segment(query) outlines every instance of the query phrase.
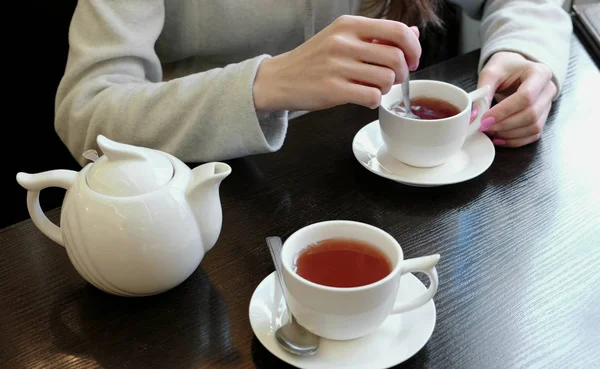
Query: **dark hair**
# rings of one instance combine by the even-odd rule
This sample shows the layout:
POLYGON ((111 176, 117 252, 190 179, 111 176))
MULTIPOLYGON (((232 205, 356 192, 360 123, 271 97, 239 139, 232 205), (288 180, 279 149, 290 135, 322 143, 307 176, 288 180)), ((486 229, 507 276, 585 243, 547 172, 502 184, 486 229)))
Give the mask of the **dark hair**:
POLYGON ((430 25, 435 26, 441 26, 442 22, 438 14, 439 0, 363 0, 361 3, 361 13, 372 14, 373 17, 380 18, 385 18, 402 22, 410 26, 414 26, 425 27, 430 25))

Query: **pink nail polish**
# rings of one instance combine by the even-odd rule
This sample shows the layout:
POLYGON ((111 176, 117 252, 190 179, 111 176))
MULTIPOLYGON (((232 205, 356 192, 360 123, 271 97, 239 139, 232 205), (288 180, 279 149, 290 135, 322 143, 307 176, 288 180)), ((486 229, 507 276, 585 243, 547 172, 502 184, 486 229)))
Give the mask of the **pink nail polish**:
POLYGON ((417 62, 412 64, 412 65, 409 66, 409 70, 412 71, 416 71, 418 68, 420 61, 418 60, 417 62))
POLYGON ((487 131, 495 122, 495 118, 490 116, 491 117, 487 117, 481 121, 481 131, 487 131))
POLYGON ((502 145, 506 144, 506 141, 502 139, 495 139, 492 141, 494 145, 502 145))
POLYGON ((478 112, 479 114, 478 109, 474 108, 471 112, 471 118, 475 118, 478 114, 478 112))

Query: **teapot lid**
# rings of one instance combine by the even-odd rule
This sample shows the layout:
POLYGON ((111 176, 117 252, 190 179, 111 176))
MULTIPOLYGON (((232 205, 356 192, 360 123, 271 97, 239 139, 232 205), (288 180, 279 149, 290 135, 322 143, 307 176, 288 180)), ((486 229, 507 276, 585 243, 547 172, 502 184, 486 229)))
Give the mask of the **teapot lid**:
POLYGON ((170 159, 165 155, 156 150, 115 142, 99 134, 97 138, 97 143, 103 154, 91 167, 88 172, 86 180, 89 187, 95 191, 104 195, 122 197, 140 195, 157 189, 166 184, 173 176, 174 169, 170 159))

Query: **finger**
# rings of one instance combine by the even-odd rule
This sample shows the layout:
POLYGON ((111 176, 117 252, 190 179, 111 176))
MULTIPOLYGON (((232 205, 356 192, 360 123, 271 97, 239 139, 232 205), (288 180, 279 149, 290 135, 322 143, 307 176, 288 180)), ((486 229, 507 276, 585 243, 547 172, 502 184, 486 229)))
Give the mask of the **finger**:
POLYGON ((376 87, 367 86, 359 84, 346 82, 340 90, 341 94, 344 96, 343 100, 348 103, 351 103, 364 106, 373 109, 377 108, 381 103, 381 91, 376 87))
MULTIPOLYGON (((545 112, 551 105, 553 96, 556 92, 556 87, 553 83, 549 82, 544 88, 542 92, 534 102, 533 105, 501 121, 498 121, 489 127, 488 131, 497 132, 501 132, 513 130, 534 125, 545 112)), ((508 99, 499 103, 498 105, 504 104, 508 99)))
POLYGON ((420 36, 420 32, 418 28, 419 27, 414 26, 410 26, 412 27, 409 27, 413 32, 416 36, 418 39, 420 36))
POLYGON ((477 118, 479 111, 479 109, 475 103, 472 109, 470 119, 470 123, 471 123, 477 118))
POLYGON ((356 81, 379 88, 382 94, 386 94, 390 90, 394 83, 395 77, 395 73, 390 68, 363 63, 356 61, 343 66, 340 70, 341 70, 342 75, 350 81, 356 81))
POLYGON ((360 60, 364 62, 386 67, 390 69, 394 72, 396 77, 394 82, 397 83, 401 82, 405 80, 409 72, 408 66, 406 62, 404 54, 401 49, 394 46, 390 46, 381 44, 363 43, 357 50, 358 55, 355 56, 360 60))
POLYGON ((552 105, 548 105, 542 113, 538 120, 532 124, 527 125, 527 126, 500 132, 494 132, 493 135, 496 138, 507 140, 513 140, 533 136, 537 134, 541 134, 542 131, 550 111, 552 105))
MULTIPOLYGON (((418 39, 420 36, 420 32, 417 26, 411 26, 410 29, 415 35, 418 39)), ((394 44, 388 41, 374 39, 373 42, 376 43, 383 44, 392 45, 394 44)))
MULTIPOLYGON (((412 68, 408 68, 404 55, 401 49, 395 47, 393 43, 388 41, 375 39, 371 41, 374 44, 383 45, 387 45, 393 47, 392 52, 392 65, 387 64, 383 64, 371 61, 369 62, 381 65, 385 65, 395 70, 397 77, 395 83, 400 83, 405 80, 408 75, 408 70, 415 71, 419 67, 419 60, 412 68), (401 56, 397 59, 396 55, 401 56), (394 67, 395 64, 399 67, 394 67), (402 67, 400 70, 400 65, 402 67)), ((420 36, 420 32, 416 26, 412 26, 408 28, 410 28, 418 39, 420 36)), ((378 50, 373 50, 372 55, 377 55, 382 51, 378 50)))
POLYGON ((517 139, 506 140, 502 139, 494 139, 493 141, 494 145, 505 147, 515 148, 520 147, 527 145, 536 141, 540 138, 540 134, 535 134, 537 135, 534 135, 517 139))
POLYGON ((483 69, 479 75, 477 88, 480 88, 486 85, 490 85, 490 90, 488 96, 488 101, 491 103, 494 97, 496 91, 501 82, 506 78, 504 70, 498 70, 495 68, 488 66, 483 69))
POLYGON ((348 26, 356 33, 359 38, 370 41, 374 39, 391 43, 402 50, 405 56, 407 63, 411 69, 416 69, 422 51, 420 43, 413 30, 403 23, 395 21, 382 19, 375 19, 364 17, 353 17, 349 19, 348 26))
POLYGON ((484 118, 489 117, 494 117, 495 121, 499 122, 514 114, 526 109, 527 107, 532 106, 537 99, 544 88, 550 80, 549 76, 538 69, 534 68, 528 68, 523 74, 521 83, 516 92, 508 97, 504 100, 493 107, 486 113, 484 118))

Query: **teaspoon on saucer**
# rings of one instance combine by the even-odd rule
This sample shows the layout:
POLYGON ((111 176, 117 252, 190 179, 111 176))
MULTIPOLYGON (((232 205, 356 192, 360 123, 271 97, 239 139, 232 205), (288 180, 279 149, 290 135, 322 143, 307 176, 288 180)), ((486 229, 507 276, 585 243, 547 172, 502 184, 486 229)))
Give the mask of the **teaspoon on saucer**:
POLYGON ((282 242, 279 237, 274 236, 265 238, 272 257, 284 301, 286 302, 286 308, 290 315, 290 321, 276 330, 275 337, 282 348, 291 353, 296 355, 305 356, 312 355, 316 353, 319 347, 320 337, 310 332, 300 325, 297 322, 287 306, 286 295, 282 273, 283 266, 281 259, 282 242))

